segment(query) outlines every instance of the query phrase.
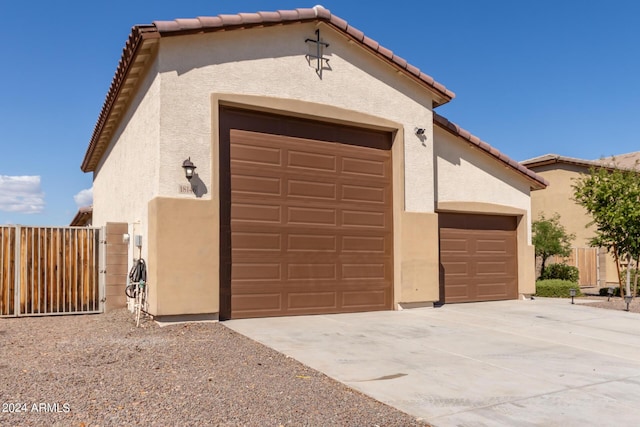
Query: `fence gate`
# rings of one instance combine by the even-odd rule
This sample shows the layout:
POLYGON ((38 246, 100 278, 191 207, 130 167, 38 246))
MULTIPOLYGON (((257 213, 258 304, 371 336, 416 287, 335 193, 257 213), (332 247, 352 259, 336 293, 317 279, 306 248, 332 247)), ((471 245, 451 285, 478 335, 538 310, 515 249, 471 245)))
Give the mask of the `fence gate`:
POLYGON ((104 292, 99 283, 99 229, 79 227, 46 227, 0 226, 0 317, 102 312, 104 292))
POLYGON ((579 286, 584 287, 599 286, 600 281, 598 265, 599 259, 599 248, 590 248, 573 248, 569 257, 564 258, 557 256, 551 256, 547 264, 564 262, 568 265, 576 267, 579 269, 579 286))

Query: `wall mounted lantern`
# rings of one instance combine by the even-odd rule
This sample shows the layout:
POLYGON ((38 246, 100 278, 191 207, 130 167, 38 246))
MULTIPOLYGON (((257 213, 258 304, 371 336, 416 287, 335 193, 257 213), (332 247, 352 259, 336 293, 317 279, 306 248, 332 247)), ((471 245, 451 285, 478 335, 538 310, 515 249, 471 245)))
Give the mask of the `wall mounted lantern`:
POLYGON ((184 169, 186 178, 190 181, 193 177, 196 166, 190 161, 190 157, 184 161, 182 165, 184 169))
POLYGON ((416 135, 420 137, 424 136, 425 134, 426 129, 425 128, 417 127, 414 130, 416 135))

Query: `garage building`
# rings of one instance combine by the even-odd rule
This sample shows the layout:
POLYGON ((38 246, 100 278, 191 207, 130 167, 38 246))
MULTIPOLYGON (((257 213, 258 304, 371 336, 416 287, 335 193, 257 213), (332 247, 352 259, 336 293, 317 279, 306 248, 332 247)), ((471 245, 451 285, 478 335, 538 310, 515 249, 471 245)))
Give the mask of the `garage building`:
MULTIPOLYGON (((433 111, 453 99, 454 93, 326 9, 314 8, 164 21, 133 27, 81 167, 94 175, 93 225, 142 237, 128 241, 120 255, 127 268, 140 255, 147 260, 150 295, 149 310, 156 317, 233 318, 387 310, 445 303, 512 299, 534 292, 534 256, 530 233, 530 191, 544 188, 547 181, 433 111), (188 180, 182 165, 195 164, 195 175, 188 180)), ((126 285, 126 276, 107 279, 107 307, 123 304, 118 292, 126 285)))

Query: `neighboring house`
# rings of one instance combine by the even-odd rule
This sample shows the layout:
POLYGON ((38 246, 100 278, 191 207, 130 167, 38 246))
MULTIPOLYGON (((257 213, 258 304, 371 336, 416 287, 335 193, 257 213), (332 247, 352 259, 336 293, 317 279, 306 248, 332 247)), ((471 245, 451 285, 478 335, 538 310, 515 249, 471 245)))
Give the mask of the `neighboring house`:
POLYGON ((76 214, 72 220, 70 226, 88 227, 92 225, 92 216, 93 206, 87 206, 85 207, 81 207, 76 214))
POLYGON ((545 190, 536 192, 531 195, 533 221, 543 212, 547 218, 558 212, 561 222, 569 233, 574 233, 576 237, 574 241, 574 253, 569 261, 570 265, 575 265, 580 269, 581 281, 581 286, 595 286, 604 287, 610 285, 618 285, 617 269, 613 257, 607 254, 603 248, 591 248, 588 242, 594 235, 595 226, 588 226, 592 220, 584 208, 576 203, 573 199, 573 189, 574 181, 582 175, 588 174, 591 168, 608 167, 633 168, 640 157, 640 151, 596 160, 587 160, 562 156, 555 154, 548 154, 520 162, 525 166, 546 179, 550 184, 545 190))
MULTIPOLYGON (((530 233, 530 192, 547 186, 544 179, 432 111, 455 97, 451 91, 319 5, 313 8, 164 21, 133 28, 85 156, 81 170, 93 173, 93 225, 117 223, 133 236, 142 235, 142 256, 147 260, 151 315, 162 317, 193 315, 202 318, 232 318, 397 309, 446 302, 512 299, 535 292, 534 255, 530 233), (189 182, 181 165, 188 159, 198 168, 189 182)), ((131 239, 128 262, 139 254, 131 239)))

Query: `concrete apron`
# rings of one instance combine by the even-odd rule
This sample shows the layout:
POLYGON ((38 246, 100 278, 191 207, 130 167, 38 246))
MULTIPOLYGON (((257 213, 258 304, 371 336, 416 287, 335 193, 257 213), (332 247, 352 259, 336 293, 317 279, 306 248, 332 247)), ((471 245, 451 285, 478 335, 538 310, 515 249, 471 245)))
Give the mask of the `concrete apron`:
POLYGON ((567 299, 537 299, 446 305, 442 307, 394 311, 225 321, 224 325, 291 357, 339 381, 376 399, 438 426, 574 426, 597 425, 640 426, 640 411, 637 407, 640 397, 640 314, 571 305, 567 299))

